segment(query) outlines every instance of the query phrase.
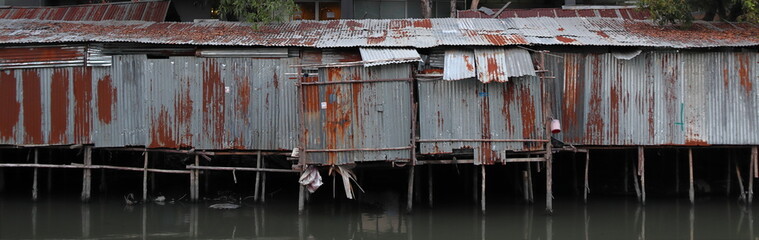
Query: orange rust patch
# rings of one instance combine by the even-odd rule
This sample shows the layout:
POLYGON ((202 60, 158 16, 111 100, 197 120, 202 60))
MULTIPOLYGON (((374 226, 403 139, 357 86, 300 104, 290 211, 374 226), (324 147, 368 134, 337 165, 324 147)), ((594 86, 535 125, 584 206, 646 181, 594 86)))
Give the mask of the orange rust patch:
POLYGON ((0 71, 0 111, 3 113, 0 116, 0 138, 5 139, 12 139, 15 135, 13 130, 17 123, 18 123, 20 111, 20 104, 17 100, 16 79, 14 76, 13 71, 0 71))
POLYGON ((706 141, 699 139, 686 139, 685 144, 685 145, 700 146, 705 146, 709 145, 706 141))
POLYGON ((739 64, 739 72, 738 70, 741 85, 744 89, 747 95, 750 95, 753 87, 753 83, 752 83, 750 78, 749 77, 749 62, 750 62, 747 55, 743 54, 742 54, 738 56, 739 64))
POLYGON ((74 103, 74 138, 76 143, 90 143, 91 121, 92 82, 92 69, 89 67, 79 67, 74 69, 73 83, 74 103))
POLYGON ((382 36, 376 37, 368 37, 367 40, 367 44, 377 44, 381 43, 385 41, 387 36, 387 32, 384 32, 382 36))
POLYGON ((556 39, 562 42, 567 43, 571 43, 576 41, 575 39, 567 37, 561 36, 557 36, 556 39))
POLYGON ((218 63, 213 60, 207 60, 204 66, 203 73, 203 130, 206 135, 215 145, 219 145, 223 143, 224 136, 225 114, 224 116, 225 100, 225 86, 221 79, 218 63))
POLYGON ((589 103, 589 111, 587 111, 588 116, 585 135, 588 140, 594 143, 599 143, 603 141, 603 134, 604 124, 602 114, 602 97, 603 99, 601 88, 603 80, 600 68, 600 57, 594 54, 592 62, 593 74, 591 80, 591 91, 590 93, 591 97, 589 103))
POLYGON ((49 142, 53 144, 62 144, 67 142, 66 133, 68 126, 68 113, 69 99, 68 95, 69 89, 69 82, 68 71, 65 69, 57 69, 52 73, 50 112, 51 129, 49 142))
POLYGON ((98 117, 100 121, 106 124, 110 124, 112 120, 113 116, 113 107, 115 106, 117 99, 117 93, 115 88, 113 87, 111 77, 107 74, 104 78, 98 80, 97 84, 98 105, 97 103, 98 113, 98 117))
POLYGON ((566 29, 562 28, 559 28, 556 30, 560 31, 564 31, 566 29))
POLYGON ((525 138, 529 138, 533 136, 533 132, 537 129, 535 125, 536 117, 536 112, 535 105, 530 93, 530 89, 523 85, 520 89, 519 98, 520 114, 520 118, 522 122, 522 136, 525 138))
POLYGON ((350 28, 351 28, 352 31, 353 29, 354 28, 362 28, 363 26, 363 24, 359 22, 355 21, 348 21, 344 24, 350 28))
POLYGON ((247 115, 250 104, 250 95, 251 89, 250 84, 247 78, 242 80, 240 85, 238 89, 237 90, 237 95, 239 99, 239 102, 236 108, 238 112, 244 114, 242 115, 247 115))
POLYGON ((40 78, 35 69, 30 69, 28 70, 22 70, 23 105, 23 119, 25 133, 24 138, 24 143, 29 144, 39 144, 43 143, 42 128, 42 114, 40 80, 40 78))
POLYGON ((474 70, 474 65, 470 58, 470 56, 466 55, 462 57, 465 63, 466 67, 468 71, 473 72, 474 70))
POLYGON ((173 136, 173 132, 172 130, 174 126, 170 124, 170 120, 168 112, 163 106, 160 111, 156 118, 152 119, 151 130, 151 142, 149 146, 151 148, 157 148, 161 147, 174 148, 178 147, 177 143, 173 136))
POLYGON ((594 31, 597 35, 602 37, 605 38, 609 38, 609 34, 608 36, 605 32, 598 30, 600 31, 594 31))
POLYGON ((432 28, 432 24, 430 20, 431 19, 424 19, 420 20, 414 20, 413 25, 416 28, 432 28))

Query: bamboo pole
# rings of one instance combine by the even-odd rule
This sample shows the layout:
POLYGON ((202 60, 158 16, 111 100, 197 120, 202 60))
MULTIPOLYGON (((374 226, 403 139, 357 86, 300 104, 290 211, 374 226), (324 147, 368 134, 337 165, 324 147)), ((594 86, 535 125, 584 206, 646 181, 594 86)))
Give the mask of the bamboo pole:
POLYGON ((523 190, 523 197, 525 202, 529 202, 530 201, 529 196, 529 185, 528 172, 527 170, 523 170, 522 172, 523 190))
POLYGON ((736 178, 737 176, 740 190, 740 200, 744 200, 743 201, 747 200, 746 192, 744 186, 743 181, 738 163, 737 162, 733 162, 735 163, 736 174, 736 178))
POLYGON ((486 211, 486 171, 484 163, 483 165, 480 165, 481 169, 481 195, 480 199, 481 203, 481 210, 484 215, 486 211))
MULTIPOLYGON (((33 175, 32 194, 32 200, 35 201, 38 199, 38 169, 36 166, 33 170, 33 175)), ((38 148, 34 148, 34 164, 38 164, 39 162, 38 155, 38 148)))
MULTIPOLYGON (((192 170, 190 174, 190 200, 194 202, 195 201, 197 201, 197 196, 196 183, 197 185, 196 178, 196 174, 197 170, 192 170)), ((199 161, 198 160, 198 156, 196 154, 195 158, 195 162, 199 161)), ((190 232, 192 233, 192 226, 191 224, 190 232)))
POLYGON ((428 171, 428 205, 431 207, 433 207, 433 183, 433 172, 432 165, 428 165, 427 167, 428 171))
POLYGON ((144 203, 147 199, 148 181, 148 172, 149 154, 146 150, 144 153, 143 170, 143 179, 142 198, 142 199, 144 203))
POLYGON ((527 164, 528 169, 527 169, 529 196, 529 203, 534 203, 534 188, 533 186, 531 164, 529 161, 527 164))
POLYGON ((589 160, 590 162, 589 152, 584 155, 586 155, 585 166, 584 181, 584 185, 583 198, 585 203, 587 203, 588 194, 590 190, 589 187, 589 160))
MULTIPOLYGON (((258 202, 259 198, 259 193, 260 175, 260 171, 257 171, 256 174, 254 192, 254 201, 257 202, 258 202)), ((261 168, 261 154, 257 155, 257 162, 256 166, 257 168, 261 168)), ((261 152, 259 151, 258 151, 259 153, 261 152)))
POLYGON ((644 151, 643 147, 638 147, 639 171, 640 178, 641 198, 641 202, 644 206, 645 205, 646 199, 645 176, 645 160, 644 151))
MULTIPOLYGON (((89 168, 84 168, 83 173, 83 186, 81 196, 81 200, 86 202, 90 200, 91 188, 91 169, 89 168)), ((92 148, 88 146, 87 145, 84 149, 84 166, 86 167, 90 166, 92 162, 91 157, 92 148)))
POLYGON ((638 176, 637 171, 638 173, 637 167, 633 163, 633 162, 628 161, 630 165, 633 165, 632 172, 633 177, 634 187, 636 194, 636 196, 639 202, 641 201, 641 194, 640 183, 638 179, 638 176))
POLYGON ((694 182, 693 159, 692 150, 692 149, 688 149, 689 167, 689 200, 691 204, 694 204, 695 197, 694 182))
POLYGON ((755 158, 756 153, 755 151, 755 147, 752 147, 751 152, 751 154, 749 166, 749 178, 747 202, 751 204, 753 200, 753 182, 756 175, 755 169, 756 165, 755 158))
POLYGON ((415 165, 414 167, 413 165, 409 167, 408 181, 407 188, 407 204, 406 209, 407 213, 408 213, 412 212, 413 208, 413 202, 414 182, 414 175, 415 165))
MULTIPOLYGON (((552 152, 551 141, 547 141, 545 147, 546 145, 546 152, 545 156, 546 160, 546 211, 549 215, 553 213, 553 206, 552 201, 553 197, 552 190, 552 152)), ((546 127, 547 135, 550 139, 551 134, 550 133, 549 126, 550 122, 546 122, 546 127)))
MULTIPOLYGON (((267 172, 265 171, 262 174, 262 181, 261 186, 260 199, 262 203, 265 203, 266 201, 266 186, 267 172)), ((264 169, 266 168, 266 164, 265 160, 262 159, 262 166, 264 169)), ((307 193, 306 197, 308 197, 309 192, 304 192, 306 195, 307 193)))

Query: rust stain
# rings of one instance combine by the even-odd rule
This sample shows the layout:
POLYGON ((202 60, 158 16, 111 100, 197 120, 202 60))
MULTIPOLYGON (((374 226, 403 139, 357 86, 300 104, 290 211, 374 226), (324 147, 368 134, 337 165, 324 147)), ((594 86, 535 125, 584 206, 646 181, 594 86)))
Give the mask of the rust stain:
MULTIPOLYGON (((325 100, 327 103, 327 108, 325 111, 325 133, 326 139, 325 141, 327 149, 335 149, 349 146, 340 146, 351 142, 347 142, 346 133, 351 123, 352 109, 347 103, 343 102, 347 97, 343 91, 344 85, 327 85, 325 92, 325 100)), ((327 82, 343 80, 343 69, 339 68, 329 68, 328 70, 327 82)), ((338 164, 338 154, 334 152, 328 152, 328 164, 338 164)))
POLYGON ((184 86, 181 86, 176 96, 174 110, 175 108, 175 114, 176 124, 178 128, 177 133, 178 134, 177 139, 181 146, 187 145, 191 145, 192 141, 193 134, 191 130, 191 118, 194 111, 193 106, 193 101, 190 95, 190 91, 191 85, 190 86, 191 79, 182 79, 184 86))
POLYGON ((367 40, 367 44, 377 44, 381 43, 385 41, 387 37, 387 31, 383 31, 383 32, 382 36, 372 37, 368 37, 367 40))
POLYGON ((510 136, 514 136, 514 123, 513 125, 514 120, 512 118, 510 109, 514 101, 516 89, 515 91, 516 84, 507 84, 503 85, 502 92, 502 96, 503 102, 501 110, 501 114, 502 114, 506 122, 506 129, 510 136))
POLYGON ((225 86, 221 79, 218 63, 215 60, 211 59, 205 61, 203 72, 203 130, 207 137, 212 141, 214 145, 222 145, 225 134, 224 124, 225 126, 225 117, 224 113, 225 103, 225 86))
POLYGON ((74 103, 74 138, 76 143, 90 143, 91 121, 92 83, 92 69, 89 67, 78 67, 74 69, 73 83, 74 103))
MULTIPOLYGON (((303 85, 303 96, 305 108, 305 112, 308 114, 317 114, 320 108, 319 89, 318 85, 303 85)), ((318 77, 303 77, 301 82, 318 82, 318 77)), ((312 117, 308 117, 309 119, 312 117)))
POLYGON ((273 75, 273 77, 272 82, 275 89, 278 89, 279 85, 279 78, 277 73, 275 72, 273 75))
POLYGON ((609 38, 609 34, 608 36, 605 32, 599 30, 597 31, 592 31, 594 32, 599 36, 603 37, 604 38, 609 38))
POLYGON ((602 77, 600 61, 600 57, 596 54, 593 54, 592 65, 593 73, 591 81, 591 96, 589 104, 589 111, 587 111, 588 117, 586 125, 586 129, 585 138, 594 143, 599 144, 603 142, 603 138, 604 124, 602 116, 602 98, 605 96, 601 96, 601 87, 604 80, 602 77))
POLYGON ((564 31, 566 29, 562 28, 559 28, 556 30, 560 31, 564 31))
POLYGON ((571 43, 576 41, 575 39, 567 37, 561 36, 557 36, 556 39, 562 42, 567 43, 571 43))
POLYGON ((753 87, 753 84, 749 76, 749 56, 745 54, 741 54, 738 56, 739 64, 739 70, 738 70, 740 82, 741 85, 744 89, 747 95, 750 95, 753 87))
POLYGON ((400 20, 391 20, 389 24, 389 28, 394 30, 406 28, 407 28, 413 25, 412 24, 410 20, 402 19, 398 19, 400 20))
POLYGON ((509 44, 511 41, 504 36, 503 35, 499 35, 485 34, 486 35, 482 35, 487 41, 494 45, 501 46, 509 44))
MULTIPOLYGON (((564 97, 562 105, 562 121, 567 132, 571 131, 578 127, 578 121, 577 112, 580 110, 575 108, 578 106, 578 92, 580 88, 578 85, 579 64, 576 63, 581 61, 576 61, 576 55, 564 54, 564 74, 563 78, 564 86, 564 97)), ((574 134, 564 134, 565 138, 574 134)), ((580 142, 578 138, 573 141, 580 142)))
POLYGON ((352 21, 347 21, 345 22, 346 26, 347 26, 353 30, 355 29, 353 28, 362 28, 364 27, 363 23, 357 22, 358 21, 354 21, 350 20, 352 21))
POLYGON ((173 135, 173 130, 175 126, 172 124, 170 124, 170 119, 169 114, 165 107, 161 107, 161 109, 157 115, 157 117, 153 118, 151 122, 151 144, 147 147, 154 148, 174 148, 179 147, 173 135))
POLYGON ((470 58, 470 56, 466 55, 462 57, 465 63, 466 67, 468 71, 473 72, 474 70, 474 65, 470 58))
POLYGON ((15 138, 14 129, 19 120, 20 110, 20 104, 17 100, 16 81, 13 71, 0 71, 0 137, 4 140, 9 140, 15 138))
POLYGON ((24 144, 39 144, 43 143, 42 128, 42 122, 41 87, 40 77, 34 69, 29 69, 27 70, 22 70, 23 107, 23 121, 25 133, 24 138, 24 144))
POLYGON ((68 129, 69 87, 69 72, 65 69, 55 69, 52 75, 51 89, 50 116, 51 120, 50 127, 51 129, 49 142, 53 144, 62 144, 67 142, 66 133, 68 129))
MULTIPOLYGON (((490 126, 491 122, 489 104, 489 98, 486 93, 483 97, 480 97, 481 101, 481 113, 483 121, 482 126, 482 139, 490 139, 492 138, 490 126)), ((479 158, 482 164, 490 165, 495 162, 494 156, 492 149, 492 142, 481 142, 479 151, 480 155, 479 158)), ((482 91, 487 91, 487 89, 483 87, 482 91)))
POLYGON ((699 139, 688 138, 685 142, 685 145, 698 146, 706 146, 711 145, 706 142, 706 141, 699 139))
POLYGON ((0 62, 7 63, 21 63, 33 61, 36 62, 63 61, 70 60, 75 60, 83 57, 83 53, 75 49, 67 49, 60 47, 34 47, 30 48, 6 48, 0 49, 0 62))
POLYGON ((97 89, 98 101, 97 105, 98 111, 98 117, 100 121, 106 124, 110 124, 113 118, 113 110, 117 101, 117 92, 112 83, 110 75, 107 75, 97 81, 97 89))
MULTIPOLYGON (((610 136, 608 136, 612 141, 618 139, 619 133, 619 108, 621 99, 622 91, 622 75, 621 71, 616 71, 616 75, 614 79, 611 83, 610 95, 609 124, 610 136)), ((617 69, 621 69, 621 63, 619 63, 617 69)))
POLYGON ((539 129, 535 126, 537 116, 536 111, 535 104, 531 96, 529 87, 525 86, 520 86, 519 100, 520 110, 520 118, 522 122, 522 136, 525 138, 530 138, 537 135, 533 134, 539 129))
POLYGON ((246 76, 246 78, 242 79, 242 80, 238 89, 237 90, 237 96, 239 100, 239 103, 235 106, 237 111, 243 115, 247 115, 248 114, 248 110, 251 102, 250 98, 251 88, 249 81, 246 76))
POLYGON ((487 56, 486 59, 486 73, 480 73, 480 81, 484 81, 482 82, 487 83, 494 81, 499 82, 505 82, 505 79, 501 79, 500 76, 502 73, 497 62, 497 61, 494 56, 487 56))
POLYGON ((430 19, 422 19, 420 20, 414 20, 413 25, 416 28, 432 28, 432 24, 430 19))

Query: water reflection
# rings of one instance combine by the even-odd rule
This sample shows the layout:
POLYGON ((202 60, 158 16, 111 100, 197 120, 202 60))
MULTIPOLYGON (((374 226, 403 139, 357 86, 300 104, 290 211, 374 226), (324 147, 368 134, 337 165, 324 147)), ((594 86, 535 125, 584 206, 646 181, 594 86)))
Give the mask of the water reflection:
POLYGON ((490 204, 487 215, 482 215, 476 205, 437 204, 435 209, 416 209, 413 215, 403 214, 403 206, 396 204, 381 210, 356 204, 311 204, 304 215, 298 215, 295 202, 268 203, 264 206, 249 204, 235 210, 218 210, 206 208, 208 204, 150 204, 125 207, 120 201, 94 201, 87 205, 74 200, 45 200, 34 203, 24 199, 0 199, 0 238, 7 239, 42 238, 152 239, 157 238, 182 239, 411 239, 650 239, 755 239, 754 209, 727 199, 698 202, 694 207, 685 201, 672 200, 650 201, 645 207, 623 199, 595 200, 587 205, 577 202, 557 202, 554 216, 546 216, 541 205, 505 204, 490 204))

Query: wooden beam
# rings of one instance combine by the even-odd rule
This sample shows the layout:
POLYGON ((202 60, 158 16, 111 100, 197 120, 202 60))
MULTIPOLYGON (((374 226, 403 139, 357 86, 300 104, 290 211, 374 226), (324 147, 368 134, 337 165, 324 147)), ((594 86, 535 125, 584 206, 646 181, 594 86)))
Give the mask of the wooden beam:
MULTIPOLYGON (((38 199, 38 168, 35 167, 33 170, 33 175, 32 194, 32 200, 35 201, 38 199)), ((39 155, 38 148, 34 148, 34 164, 39 164, 39 159, 38 161, 39 155)))
MULTIPOLYGON (((84 168, 83 173, 83 184, 81 196, 81 200, 85 202, 89 201, 90 200, 91 188, 91 169, 89 168, 84 168)), ((89 146, 85 146, 84 149, 84 158, 83 162, 85 167, 86 167, 90 166, 92 162, 91 157, 92 148, 89 146)))
POLYGON ((415 165, 414 167, 413 165, 409 167, 408 181, 407 188, 407 204, 406 209, 407 213, 408 213, 412 212, 413 208, 413 201, 414 181, 414 175, 415 165))
POLYGON ((693 160, 692 149, 688 149, 689 169, 689 200, 691 204, 693 204, 695 199, 694 180, 693 164, 693 160))
POLYGON ((638 156, 639 166, 638 173, 640 176, 641 198, 641 202, 644 206, 645 205, 646 199, 645 176, 645 161, 644 148, 642 147, 638 147, 638 156))
MULTIPOLYGON (((260 171, 257 171, 256 174, 254 190, 254 201, 257 202, 259 201, 259 193, 260 175, 260 171)), ((257 163, 256 168, 261 168, 261 155, 257 155, 257 163)))
POLYGON ((147 198, 148 182, 148 168, 149 154, 146 150, 146 152, 144 152, 143 171, 143 179, 142 198, 143 202, 146 202, 147 198))
POLYGON ((481 195, 480 199, 481 203, 481 210, 484 215, 486 212, 486 172, 485 165, 480 165, 481 171, 481 195))
POLYGON ((590 190, 589 187, 589 164, 590 160, 589 153, 586 153, 585 165, 584 180, 584 185, 583 198, 585 203, 587 203, 588 194, 590 190))

